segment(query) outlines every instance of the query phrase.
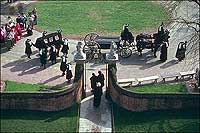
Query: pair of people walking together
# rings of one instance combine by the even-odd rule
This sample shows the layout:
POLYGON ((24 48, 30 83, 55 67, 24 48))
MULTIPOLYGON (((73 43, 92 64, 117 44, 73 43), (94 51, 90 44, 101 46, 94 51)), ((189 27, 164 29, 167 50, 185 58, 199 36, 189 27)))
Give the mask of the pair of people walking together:
POLYGON ((104 86, 104 81, 105 79, 103 73, 100 71, 98 71, 98 76, 95 75, 95 73, 92 73, 92 77, 90 78, 91 82, 91 86, 93 94, 94 94, 94 99, 93 104, 96 108, 97 107, 99 106, 101 101, 101 97, 103 93, 102 87, 104 86))

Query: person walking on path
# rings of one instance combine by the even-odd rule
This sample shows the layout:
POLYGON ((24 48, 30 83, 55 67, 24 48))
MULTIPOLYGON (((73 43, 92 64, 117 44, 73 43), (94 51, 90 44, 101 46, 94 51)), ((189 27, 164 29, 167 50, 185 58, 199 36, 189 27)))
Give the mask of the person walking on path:
POLYGON ((101 97, 103 93, 102 90, 102 86, 100 82, 96 82, 96 86, 94 88, 94 99, 93 104, 96 108, 97 107, 100 105, 101 101, 101 97))
POLYGON ((100 71, 98 71, 97 81, 101 83, 101 87, 105 86, 104 85, 104 79, 105 81, 104 74, 100 71))
POLYGON ((90 78, 91 86, 91 92, 94 92, 94 88, 96 87, 97 79, 97 75, 96 77, 95 73, 92 73, 92 77, 90 78))
POLYGON ((66 74, 66 78, 68 81, 68 83, 70 83, 72 76, 73 78, 72 71, 72 67, 70 63, 68 63, 67 66, 66 74))
POLYGON ((167 48, 167 42, 163 42, 163 45, 162 43, 160 54, 161 52, 160 56, 160 60, 164 62, 167 60, 167 50, 168 46, 167 48))
POLYGON ((68 39, 66 38, 65 37, 63 46, 61 50, 61 53, 62 51, 63 55, 66 55, 66 58, 68 53, 69 48, 68 43, 68 39))
POLYGON ((44 66, 44 70, 46 68, 47 58, 47 50, 43 48, 43 49, 40 50, 40 59, 41 67, 44 66))
POLYGON ((31 41, 31 39, 27 39, 25 43, 25 53, 30 60, 32 58, 30 57, 32 53, 31 47, 33 44, 31 41))
POLYGON ((64 54, 61 58, 60 70, 62 71, 62 76, 66 75, 65 74, 65 72, 67 68, 67 64, 65 63, 67 63, 67 59, 65 55, 64 54))

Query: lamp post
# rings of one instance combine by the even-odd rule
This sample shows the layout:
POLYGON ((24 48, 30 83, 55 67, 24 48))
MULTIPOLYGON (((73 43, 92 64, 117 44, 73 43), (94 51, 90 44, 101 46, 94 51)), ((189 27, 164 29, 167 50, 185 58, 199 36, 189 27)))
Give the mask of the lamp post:
POLYGON ((108 76, 109 78, 108 71, 108 64, 115 64, 118 60, 118 54, 116 53, 117 49, 117 46, 115 42, 113 40, 110 46, 110 52, 106 54, 106 98, 109 99, 110 95, 108 94, 110 94, 109 90, 110 92, 109 88, 108 83, 109 85, 109 79, 108 77, 108 81, 107 78, 108 76))
POLYGON ((84 68, 84 74, 83 79, 84 77, 83 82, 84 80, 83 84, 85 84, 85 85, 85 90, 83 86, 82 89, 82 94, 84 98, 86 95, 86 91, 85 93, 86 85, 86 64, 85 63, 86 59, 86 55, 87 54, 83 53, 82 46, 82 42, 78 42, 77 47, 76 45, 77 51, 74 56, 74 61, 78 64, 84 64, 85 65, 84 68))

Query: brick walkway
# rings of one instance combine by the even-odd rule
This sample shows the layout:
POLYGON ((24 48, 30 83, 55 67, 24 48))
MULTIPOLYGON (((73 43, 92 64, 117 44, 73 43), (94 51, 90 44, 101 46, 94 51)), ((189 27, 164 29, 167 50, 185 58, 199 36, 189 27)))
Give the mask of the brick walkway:
MULTIPOLYGON (((105 98, 105 93, 106 85, 103 87, 104 93, 101 98, 101 102, 100 106, 96 108, 96 107, 93 106, 93 101, 94 97, 91 92, 90 83, 90 78, 93 72, 97 75, 98 74, 98 70, 101 70, 104 75, 106 76, 105 73, 105 64, 94 66, 95 65, 91 63, 87 63, 86 68, 87 71, 86 72, 87 77, 86 78, 86 92, 87 98, 83 99, 81 102, 80 111, 79 128, 79 132, 112 132, 112 128, 111 111, 111 107, 109 101, 108 102, 105 98)), ((106 83, 106 79, 105 82, 106 83)))

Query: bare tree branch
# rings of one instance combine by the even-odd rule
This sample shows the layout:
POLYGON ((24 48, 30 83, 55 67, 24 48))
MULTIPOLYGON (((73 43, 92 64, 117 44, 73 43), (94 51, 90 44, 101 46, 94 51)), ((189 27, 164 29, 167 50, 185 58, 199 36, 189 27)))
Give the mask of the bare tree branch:
POLYGON ((200 6, 200 0, 190 0, 196 3, 200 6))
POLYGON ((196 25, 199 27, 200 27, 200 23, 198 22, 193 21, 189 21, 180 17, 181 18, 173 19, 171 20, 178 23, 181 23, 186 24, 188 27, 193 28, 198 34, 200 32, 199 28, 193 26, 196 25))

